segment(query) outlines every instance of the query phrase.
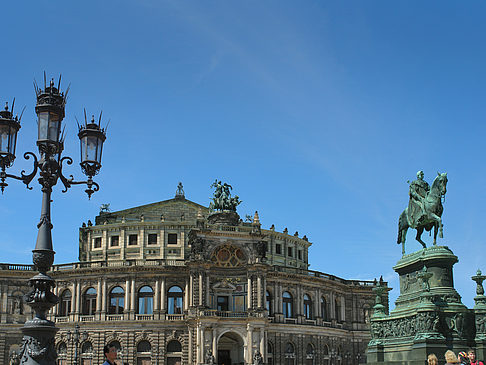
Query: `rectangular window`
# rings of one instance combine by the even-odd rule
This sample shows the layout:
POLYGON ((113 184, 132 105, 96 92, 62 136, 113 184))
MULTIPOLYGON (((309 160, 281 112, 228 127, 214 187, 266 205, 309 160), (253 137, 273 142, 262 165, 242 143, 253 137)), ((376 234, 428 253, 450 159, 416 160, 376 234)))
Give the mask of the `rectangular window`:
POLYGON ((119 246, 119 236, 111 236, 110 239, 110 247, 115 247, 119 246))
POLYGON ((298 250, 298 259, 301 260, 302 260, 302 250, 298 250))
POLYGON ((102 238, 100 237, 96 237, 94 240, 94 248, 101 248, 101 246, 102 238))
POLYGON ((281 254, 281 244, 276 244, 276 254, 281 254))
POLYGON ((228 296, 218 296, 217 299, 217 310, 220 311, 228 311, 229 309, 228 296))
POLYGON ((138 237, 138 235, 136 234, 130 234, 129 237, 128 244, 131 245, 137 245, 138 237))
POLYGON ((168 236, 168 244, 175 244, 173 245, 177 244, 177 234, 175 233, 169 233, 168 236))
POLYGON ((148 245, 152 245, 157 244, 157 234, 148 234, 148 245))
POLYGON ((168 251, 168 255, 179 255, 179 249, 169 249, 168 251))
POLYGON ((292 247, 288 247, 288 257, 292 257, 293 256, 293 252, 292 247))

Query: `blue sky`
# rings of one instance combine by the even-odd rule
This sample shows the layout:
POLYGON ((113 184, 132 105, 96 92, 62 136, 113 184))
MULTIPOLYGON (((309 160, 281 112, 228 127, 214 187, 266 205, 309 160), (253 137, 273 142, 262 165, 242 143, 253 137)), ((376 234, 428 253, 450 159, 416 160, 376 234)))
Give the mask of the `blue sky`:
MULTIPOLYGON (((103 113, 110 122, 99 181, 101 189, 89 202, 80 186, 65 194, 55 189, 52 210, 55 263, 77 261, 78 226, 97 215, 101 203, 110 203, 113 211, 172 198, 179 180, 183 182, 187 199, 209 205, 210 185, 216 178, 229 182, 243 201, 238 210, 242 217, 258 209, 263 226, 307 235, 311 242, 310 268, 347 278, 370 279, 383 275, 394 289, 389 295, 393 302, 399 291, 397 276, 392 267, 401 256, 401 249, 396 243, 398 216, 408 203, 408 183, 421 168, 430 184, 438 171, 448 172, 449 181, 444 213, 444 238, 438 243, 449 246, 460 258, 454 273, 455 284, 466 305, 472 306, 476 286, 470 278, 480 268, 486 271, 484 220, 486 175, 484 165, 486 55, 484 14, 486 7, 484 1, 402 1, 291 2, 287 1, 143 1, 28 2, 3 4, 0 103, 16 97, 17 106, 26 106, 18 142, 17 156, 36 147, 33 78, 41 82, 44 71, 71 84, 65 122, 67 128, 66 153, 79 162, 75 117, 81 118, 85 106, 89 114, 103 113)), ((34 245, 41 197, 38 185, 28 192, 21 183, 12 180, 0 200, 0 262, 28 263, 34 245)), ((31 167, 19 157, 10 173, 31 167)), ((407 252, 421 248, 410 231, 407 252)), ((79 167, 72 165, 68 171, 81 179, 79 167)))

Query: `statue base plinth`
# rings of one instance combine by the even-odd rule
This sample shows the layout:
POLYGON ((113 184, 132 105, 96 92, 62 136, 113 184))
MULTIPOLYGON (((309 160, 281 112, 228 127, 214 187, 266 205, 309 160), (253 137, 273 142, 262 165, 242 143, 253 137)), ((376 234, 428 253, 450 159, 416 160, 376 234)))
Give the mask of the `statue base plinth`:
POLYGON ((234 211, 219 211, 221 212, 216 212, 209 215, 207 219, 208 223, 211 224, 220 224, 233 226, 237 226, 240 220, 240 218, 238 214, 234 211))

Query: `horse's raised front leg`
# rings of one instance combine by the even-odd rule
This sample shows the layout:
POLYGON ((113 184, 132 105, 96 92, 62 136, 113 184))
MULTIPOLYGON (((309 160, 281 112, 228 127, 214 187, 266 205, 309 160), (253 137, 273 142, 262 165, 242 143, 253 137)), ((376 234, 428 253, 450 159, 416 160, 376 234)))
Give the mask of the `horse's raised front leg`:
POLYGON ((426 248, 426 246, 425 242, 422 241, 421 236, 424 230, 424 227, 418 227, 417 230, 416 240, 422 244, 423 248, 426 248))

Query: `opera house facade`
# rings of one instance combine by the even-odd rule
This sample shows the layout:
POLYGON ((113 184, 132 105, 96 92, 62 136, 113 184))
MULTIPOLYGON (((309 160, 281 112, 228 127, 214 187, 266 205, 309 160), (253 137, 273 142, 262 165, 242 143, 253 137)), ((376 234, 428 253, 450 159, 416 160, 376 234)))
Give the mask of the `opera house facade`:
MULTIPOLYGON (((54 265, 49 275, 57 281, 54 291, 60 301, 48 314, 59 329, 55 343, 59 364, 99 364, 103 362, 103 346, 111 342, 119 349, 118 358, 125 364, 195 364, 293 364, 357 364, 366 362, 365 350, 370 339, 369 330, 370 311, 374 303, 373 282, 343 279, 332 275, 310 270, 308 252, 311 245, 306 236, 262 228, 258 213, 244 223, 235 211, 216 213, 211 209, 186 199, 181 188, 173 199, 114 212, 104 208, 92 223, 83 224, 79 231, 79 262, 54 265)), ((0 364, 14 363, 22 338, 20 327, 32 314, 21 298, 28 290, 28 280, 32 275, 32 265, 0 264, 0 364)))

